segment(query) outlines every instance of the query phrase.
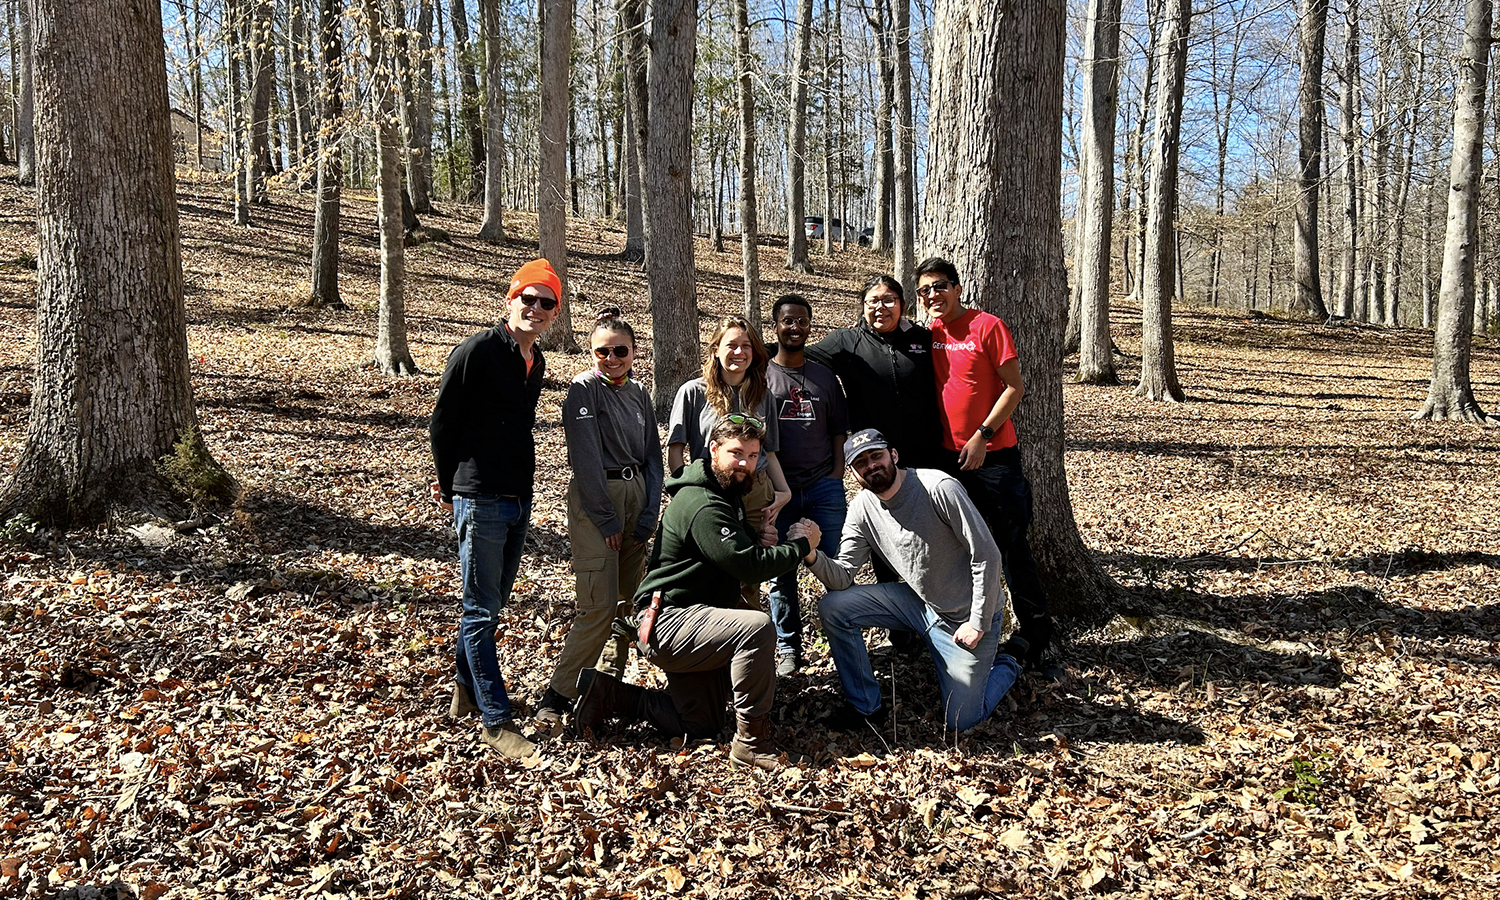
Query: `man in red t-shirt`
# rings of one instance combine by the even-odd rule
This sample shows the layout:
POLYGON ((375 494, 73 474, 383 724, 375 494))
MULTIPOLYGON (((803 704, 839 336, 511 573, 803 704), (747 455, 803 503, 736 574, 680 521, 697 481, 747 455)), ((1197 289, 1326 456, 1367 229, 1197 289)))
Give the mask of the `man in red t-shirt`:
POLYGON ((964 307, 957 268, 945 259, 933 257, 917 265, 917 292, 931 318, 933 358, 947 471, 959 479, 985 519, 1001 551, 1006 580, 1018 622, 1017 632, 1000 650, 1038 669, 1053 630, 1046 602, 1026 535, 1032 518, 1032 490, 1023 470, 1012 415, 1025 393, 1013 339, 1004 321, 989 313, 964 307))

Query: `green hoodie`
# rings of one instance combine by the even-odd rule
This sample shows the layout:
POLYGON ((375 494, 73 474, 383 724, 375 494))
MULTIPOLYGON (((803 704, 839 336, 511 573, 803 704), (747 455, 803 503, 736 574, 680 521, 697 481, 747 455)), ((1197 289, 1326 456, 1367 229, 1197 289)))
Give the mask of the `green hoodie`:
POLYGON ((646 574, 634 599, 638 610, 647 606, 654 591, 662 591, 664 606, 708 605, 723 608, 741 608, 740 583, 756 584, 792 570, 812 551, 806 537, 771 547, 763 547, 747 522, 741 497, 727 497, 714 475, 707 458, 692 461, 666 480, 664 490, 672 498, 662 517, 646 574))

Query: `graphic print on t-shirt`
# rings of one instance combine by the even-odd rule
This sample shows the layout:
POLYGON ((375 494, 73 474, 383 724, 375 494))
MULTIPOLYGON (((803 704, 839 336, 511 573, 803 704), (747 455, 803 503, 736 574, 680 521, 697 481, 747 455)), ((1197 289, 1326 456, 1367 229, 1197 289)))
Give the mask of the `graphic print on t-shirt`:
POLYGON ((783 421, 802 421, 809 422, 817 420, 812 403, 814 399, 806 388, 794 385, 789 389, 790 398, 781 401, 779 414, 779 418, 783 421))

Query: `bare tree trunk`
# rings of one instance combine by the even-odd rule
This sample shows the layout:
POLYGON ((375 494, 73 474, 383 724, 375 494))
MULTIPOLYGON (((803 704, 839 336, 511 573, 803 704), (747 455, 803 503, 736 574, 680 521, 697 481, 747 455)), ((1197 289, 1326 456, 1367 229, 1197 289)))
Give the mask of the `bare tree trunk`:
POLYGON ((622 258, 629 261, 642 260, 648 255, 650 222, 644 214, 644 187, 649 126, 648 89, 647 80, 648 66, 644 17, 644 0, 617 0, 623 38, 623 59, 626 102, 626 151, 628 208, 627 213, 627 236, 622 258))
POLYGON ((234 206, 234 221, 236 225, 248 226, 251 221, 249 212, 251 179, 254 163, 250 148, 241 59, 245 56, 244 0, 225 0, 226 45, 228 58, 229 102, 228 126, 226 130, 230 139, 235 189, 234 206))
POLYGON ((316 150, 318 142, 312 127, 312 119, 315 102, 312 96, 312 82, 310 77, 312 36, 313 30, 305 0, 293 0, 289 9, 289 31, 287 45, 288 73, 293 109, 292 119, 297 136, 298 157, 294 164, 303 171, 298 174, 298 183, 305 186, 311 180, 306 169, 316 167, 316 150))
POLYGON ((846 241, 849 225, 835 207, 834 155, 838 125, 833 80, 833 67, 832 52, 833 38, 830 0, 823 0, 823 13, 824 29, 822 69, 823 127, 823 179, 824 183, 823 214, 825 223, 823 249, 824 256, 832 256, 833 240, 833 229, 825 224, 838 219, 840 242, 846 241))
POLYGON ((462 130, 467 139, 469 158, 469 175, 466 198, 470 202, 477 202, 483 199, 487 158, 484 135, 480 114, 480 95, 471 45, 465 0, 450 0, 450 15, 454 38, 455 54, 461 101, 459 118, 462 130))
POLYGON ((1294 258, 1296 293, 1294 304, 1307 309, 1316 320, 1323 321, 1329 317, 1322 296, 1319 268, 1318 192, 1322 175, 1323 89, 1323 72, 1328 0, 1302 0, 1300 29, 1301 41, 1301 69, 1299 83, 1299 193, 1295 219, 1294 258))
MULTIPOLYGON (((788 171, 787 193, 788 245, 786 269, 811 273, 806 232, 803 221, 805 214, 805 170, 806 130, 812 11, 812 0, 797 0, 796 15, 795 51, 793 66, 793 90, 787 135, 788 171)), ((831 222, 825 222, 824 228, 831 227, 831 222)))
POLYGON ((1475 258, 1478 236, 1479 187, 1481 178, 1485 104, 1493 14, 1493 0, 1465 0, 1465 38, 1456 67, 1453 143, 1449 183, 1449 207, 1435 336, 1433 372, 1426 402, 1413 418, 1486 423, 1486 417, 1473 394, 1470 363, 1475 297, 1475 258))
MULTIPOLYGON (((892 231, 893 220, 894 181, 893 118, 895 81, 893 51, 891 46, 888 4, 891 0, 875 0, 875 11, 865 16, 876 36, 878 49, 876 62, 879 74, 880 94, 876 117, 875 174, 874 182, 875 210, 871 248, 880 253, 891 251, 893 242, 892 231)), ((915 300, 914 294, 907 297, 909 304, 915 300)))
POLYGON ((929 203, 922 221, 924 249, 952 260, 964 276, 966 298, 1006 319, 1015 334, 1027 397, 1014 414, 1027 474, 1032 482, 1036 512, 1030 542, 1045 586, 1058 615, 1076 620, 1101 620, 1108 615, 1121 593, 1084 546, 1074 519, 1065 471, 1060 340, 1067 293, 1060 224, 1062 91, 1065 5, 1061 0, 1033 0, 1011 6, 970 4, 967 0, 937 0, 931 46, 931 122, 967 122, 931 144, 929 183, 942 186, 944 201, 929 203))
POLYGON ((1156 109, 1146 241, 1147 255, 1142 271, 1142 373, 1135 394, 1150 400, 1178 402, 1185 399, 1175 371, 1172 325, 1172 300, 1177 288, 1174 277, 1176 246, 1174 219, 1177 202, 1178 156, 1191 0, 1166 0, 1157 67, 1161 81, 1156 109))
POLYGON ((915 185, 915 130, 913 124, 910 9, 909 0, 891 0, 894 92, 893 129, 894 193, 893 264, 896 277, 902 281, 905 297, 915 297, 915 185))
POLYGON ((698 311, 692 225, 692 153, 691 132, 697 23, 697 0, 655 0, 651 19, 648 94, 651 99, 645 167, 648 249, 646 269, 653 326, 654 402, 659 414, 664 417, 679 386, 693 376, 699 361, 698 311))
POLYGON ((26 434, 17 466, 0 500, 0 519, 23 512, 40 522, 68 526, 100 521, 113 504, 154 507, 167 495, 154 464, 184 437, 198 442, 189 367, 172 144, 159 4, 101 0, 84 4, 59 0, 30 0, 28 14, 36 107, 37 238, 36 367, 26 434))
POLYGON ((36 185, 36 169, 34 79, 35 32, 32 21, 34 0, 23 0, 18 5, 18 23, 20 34, 20 44, 17 62, 19 73, 19 100, 16 111, 16 136, 19 184, 27 186, 36 185))
POLYGON ((503 172, 505 160, 503 126, 503 60, 499 37, 499 0, 480 0, 481 29, 485 47, 485 173, 483 197, 483 217, 478 236, 482 241, 499 242, 506 238, 503 220, 503 172))
POLYGON ((406 163, 408 188, 414 212, 420 214, 432 213, 433 175, 432 133, 433 129, 433 60, 432 56, 433 0, 417 0, 418 8, 414 40, 408 39, 409 54, 405 67, 411 86, 405 93, 408 115, 408 136, 409 150, 406 163))
POLYGON ((761 323, 760 281, 758 253, 758 212, 756 188, 756 151, 755 106, 747 0, 733 0, 734 27, 736 34, 736 63, 740 150, 738 168, 739 212, 741 231, 743 277, 743 306, 745 317, 758 329, 761 323))
POLYGON ((1135 189, 1137 197, 1135 231, 1137 238, 1137 266, 1138 278, 1135 296, 1139 299, 1148 260, 1146 236, 1149 209, 1148 194, 1150 171, 1146 156, 1146 135, 1153 102, 1153 92, 1158 89, 1159 74, 1157 70, 1161 39, 1160 32, 1165 0, 1147 0, 1148 41, 1140 111, 1134 136, 1135 154, 1137 162, 1135 189))
POLYGON ((1084 209, 1080 209, 1084 228, 1074 243, 1079 293, 1079 348, 1078 381, 1096 384, 1118 384, 1109 325, 1111 252, 1114 196, 1114 153, 1118 87, 1121 0, 1090 0, 1085 36, 1084 71, 1087 77, 1088 96, 1082 105, 1084 209))
POLYGON ((271 107, 275 73, 274 7, 270 0, 251 0, 252 15, 247 25, 248 30, 247 47, 251 69, 250 105, 251 177, 251 202, 257 205, 269 204, 267 178, 273 167, 270 147, 271 107))
POLYGON ((1373 144, 1372 163, 1367 174, 1369 198, 1367 205, 1370 240, 1368 244, 1369 294, 1367 300, 1367 322, 1383 324, 1387 279, 1384 264, 1384 254, 1389 244, 1388 235, 1390 214, 1389 203, 1389 172, 1391 156, 1391 130, 1392 104, 1390 95, 1392 46, 1394 42, 1385 12, 1377 6, 1374 11, 1375 31, 1373 40, 1377 66, 1375 92, 1371 108, 1373 144))
POLYGON ((567 183, 569 116, 571 105, 570 69, 573 40, 574 0, 542 0, 539 7, 541 43, 540 60, 539 161, 537 183, 537 201, 539 254, 551 263, 561 282, 562 293, 559 313, 551 328, 540 338, 543 349, 578 353, 578 344, 573 333, 568 273, 567 232, 568 203, 563 191, 567 183))
POLYGON ((317 167, 317 202, 315 206, 310 305, 320 308, 346 309, 339 292, 339 237, 343 172, 340 142, 343 110, 342 60, 343 52, 341 12, 343 5, 342 0, 319 0, 319 44, 322 73, 319 110, 320 122, 317 167))
POLYGON ((405 279, 400 154, 403 147, 396 104, 396 82, 389 37, 384 33, 382 0, 363 0, 368 31, 371 89, 376 107, 376 128, 379 163, 377 194, 381 276, 377 335, 374 363, 386 375, 413 375, 418 371, 407 345, 404 300, 405 279))

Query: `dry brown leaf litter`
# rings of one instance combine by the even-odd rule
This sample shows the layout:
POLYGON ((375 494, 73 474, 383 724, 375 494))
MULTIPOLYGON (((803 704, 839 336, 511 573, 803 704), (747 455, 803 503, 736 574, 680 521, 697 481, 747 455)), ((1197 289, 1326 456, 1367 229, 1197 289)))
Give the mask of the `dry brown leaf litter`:
MULTIPOLYGON (((447 349, 492 320, 506 275, 531 254, 525 242, 483 246, 471 209, 437 219, 459 242, 408 251, 411 342, 425 376, 393 380, 369 370, 377 270, 368 197, 349 196, 343 282, 349 313, 293 310, 307 286, 308 199, 280 194, 249 231, 232 228, 223 192, 187 185, 181 197, 194 386, 209 445, 247 489, 232 520, 188 535, 151 538, 105 529, 2 542, 0 895, 39 896, 105 887, 141 897, 977 897, 982 896, 1493 897, 1500 882, 1497 734, 1500 613, 1500 432, 1408 423, 1425 390, 1431 337, 1419 332, 1315 327, 1204 310, 1180 312, 1177 351, 1189 404, 1145 404, 1124 388, 1066 387, 1070 480, 1085 540, 1137 598, 1120 621, 1068 647, 1069 678, 1056 685, 1025 679, 993 720, 955 740, 933 717, 931 666, 875 654, 879 674, 901 703, 893 734, 833 737, 810 723, 838 699, 824 647, 778 695, 779 734, 813 764, 767 780, 729 768, 721 746, 672 746, 635 731, 602 746, 560 740, 534 768, 502 762, 476 745, 472 725, 446 722, 457 577, 452 535, 427 496, 426 418, 447 349)), ((502 651, 516 698, 539 695, 572 608, 562 494, 567 474, 557 411, 565 384, 586 360, 556 357, 538 428, 543 461, 525 570, 508 613, 502 651)), ((32 343, 29 269, 0 267, 0 464, 13 464, 25 425, 32 343)), ((620 232, 585 222, 574 233, 574 287, 645 322, 643 275, 615 259, 620 232)), ((826 324, 853 318, 852 288, 879 259, 850 251, 818 277, 784 274, 766 251, 767 292, 806 291, 826 324)), ((704 321, 737 305, 737 257, 699 246, 704 321)), ((31 202, 7 180, 0 260, 34 251, 31 202)), ((1500 356, 1491 342, 1475 349, 1480 402, 1500 406, 1500 356)), ((1135 310, 1118 309, 1117 341, 1137 353, 1135 310)), ((524 237, 532 223, 517 214, 507 224, 524 237)))

